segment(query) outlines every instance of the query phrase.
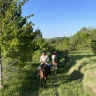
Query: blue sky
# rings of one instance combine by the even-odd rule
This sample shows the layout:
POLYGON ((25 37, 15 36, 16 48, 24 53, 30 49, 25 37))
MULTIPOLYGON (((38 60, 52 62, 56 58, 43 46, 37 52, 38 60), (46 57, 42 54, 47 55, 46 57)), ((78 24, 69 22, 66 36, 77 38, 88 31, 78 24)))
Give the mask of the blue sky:
POLYGON ((79 30, 83 27, 87 27, 91 26, 96 27, 96 0, 29 0, 22 8, 22 15, 25 16, 32 14, 34 14, 34 17, 28 19, 34 23, 35 23, 34 29, 37 29, 39 27, 42 32, 44 38, 60 37, 67 36, 71 36, 73 35, 79 30))

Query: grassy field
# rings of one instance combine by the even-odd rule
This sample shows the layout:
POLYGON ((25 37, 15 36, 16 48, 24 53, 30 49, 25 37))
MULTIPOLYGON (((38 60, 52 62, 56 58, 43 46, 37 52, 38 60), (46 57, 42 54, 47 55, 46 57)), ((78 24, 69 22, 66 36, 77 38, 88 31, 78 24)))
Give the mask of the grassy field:
MULTIPOLYGON (((54 75, 55 74, 50 75, 48 80, 47 81, 47 88, 44 88, 40 87, 39 82, 39 77, 36 76, 37 72, 37 70, 38 64, 34 64, 37 62, 31 62, 27 63, 27 64, 24 68, 20 69, 18 68, 16 72, 7 80, 5 80, 5 84, 4 88, 0 90, 0 96, 96 96, 96 61, 96 56, 91 52, 86 51, 82 52, 71 52, 68 57, 68 59, 66 63, 64 62, 64 58, 61 57, 64 57, 60 55, 60 64, 58 70, 58 74, 54 75)), ((8 72, 6 76, 9 74, 8 72)), ((10 72, 10 70, 8 71, 10 72)))

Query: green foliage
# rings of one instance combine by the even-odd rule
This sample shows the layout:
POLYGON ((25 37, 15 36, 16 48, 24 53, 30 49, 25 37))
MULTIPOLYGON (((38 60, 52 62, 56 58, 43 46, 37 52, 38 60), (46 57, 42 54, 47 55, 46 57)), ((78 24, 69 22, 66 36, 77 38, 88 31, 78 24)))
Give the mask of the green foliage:
POLYGON ((55 48, 57 50, 63 50, 61 51, 65 50, 69 50, 69 38, 67 37, 57 37, 59 38, 54 38, 50 39, 47 41, 51 47, 55 48))
POLYGON ((69 48, 70 48, 70 50, 82 50, 82 49, 90 49, 90 41, 91 41, 90 35, 88 29, 85 28, 83 28, 79 31, 75 35, 70 38, 70 40, 69 40, 69 48), (86 29, 86 30, 85 29, 86 29), (87 31, 86 31, 87 30, 87 31))
POLYGON ((81 28, 75 35, 74 35, 70 37, 59 37, 53 38, 46 40, 49 44, 50 45, 56 49, 59 50, 71 50, 69 51, 76 50, 83 50, 81 49, 85 50, 88 49, 86 50, 91 49, 90 42, 91 44, 91 39, 94 38, 95 38, 96 34, 94 37, 94 31, 95 33, 96 29, 92 27, 87 27, 89 28, 86 27, 81 28))
POLYGON ((96 40, 92 40, 91 43, 91 48, 94 54, 96 54, 96 40))
POLYGON ((69 50, 69 38, 65 37, 67 38, 64 38, 62 46, 63 50, 69 50))
POLYGON ((27 18, 29 18, 34 15, 32 15, 23 17, 24 16, 21 16, 22 11, 21 9, 22 5, 28 0, 25 0, 21 2, 18 0, 14 1, 10 1, 10 3, 8 3, 8 7, 6 9, 6 6, 2 6, 3 10, 1 16, 2 14, 2 18, 0 18, 1 23, 0 30, 1 28, 0 35, 1 33, 0 39, 0 43, 2 52, 2 56, 5 56, 18 59, 22 61, 27 61, 32 59, 32 53, 37 50, 41 48, 41 49, 45 47, 46 45, 45 41, 42 38, 42 34, 40 30, 39 29, 35 30, 35 33, 33 30, 33 25, 35 25, 31 22, 29 22, 28 23, 27 18))
POLYGON ((96 53, 96 29, 94 29, 90 35, 91 35, 91 41, 90 45, 92 50, 95 55, 96 53))

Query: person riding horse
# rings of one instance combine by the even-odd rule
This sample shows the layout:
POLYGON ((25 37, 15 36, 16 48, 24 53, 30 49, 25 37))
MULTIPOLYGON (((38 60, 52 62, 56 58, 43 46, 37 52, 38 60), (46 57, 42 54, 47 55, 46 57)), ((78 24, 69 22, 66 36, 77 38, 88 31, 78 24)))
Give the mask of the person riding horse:
MULTIPOLYGON (((40 69, 41 69, 41 67, 44 67, 45 65, 47 66, 50 67, 50 65, 48 64, 49 58, 48 55, 46 54, 46 51, 42 51, 42 55, 40 56, 40 64, 38 68, 38 75, 40 75, 40 69)), ((49 68, 50 69, 50 68, 49 68)), ((49 71, 50 71, 50 70, 49 71)), ((49 73, 50 73, 50 72, 49 73)))
POLYGON ((52 60, 52 63, 53 69, 56 75, 56 72, 59 62, 58 56, 56 51, 54 50, 52 54, 52 58, 51 56, 52 60))
POLYGON ((46 87, 46 82, 48 75, 49 73, 50 75, 50 65, 48 64, 49 58, 45 51, 43 51, 41 56, 40 59, 40 64, 38 68, 38 74, 40 77, 40 85, 43 86, 45 85, 46 87), (44 83, 44 84, 43 85, 43 83, 44 83))
POLYGON ((52 54, 52 58, 51 56, 52 60, 52 64, 56 64, 54 63, 59 64, 59 61, 57 52, 54 50, 52 54))

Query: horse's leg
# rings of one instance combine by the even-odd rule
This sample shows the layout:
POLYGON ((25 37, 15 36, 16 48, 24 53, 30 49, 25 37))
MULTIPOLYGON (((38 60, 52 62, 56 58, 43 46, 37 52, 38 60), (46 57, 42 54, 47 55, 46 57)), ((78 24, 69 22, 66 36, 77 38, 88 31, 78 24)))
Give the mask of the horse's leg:
POLYGON ((55 69, 55 62, 53 62, 52 65, 52 72, 54 75, 55 69))
POLYGON ((42 78, 40 80, 40 84, 43 88, 42 78))
POLYGON ((57 73, 57 63, 54 68, 55 72, 56 75, 57 73))
POLYGON ((53 66, 53 74, 56 74, 56 63, 54 61, 53 66))
POLYGON ((47 77, 44 77, 44 82, 46 85, 46 81, 47 77))
POLYGON ((50 66, 48 71, 50 72, 48 72, 51 76, 51 68, 50 66))
POLYGON ((46 88, 46 79, 44 80, 45 86, 46 88))
POLYGON ((43 76, 44 76, 43 79, 44 83, 44 87, 46 87, 46 82, 48 74, 48 69, 49 71, 48 66, 43 73, 44 73, 43 76))
POLYGON ((44 87, 46 87, 46 77, 44 77, 44 87))
POLYGON ((56 67, 54 65, 54 74, 56 74, 56 67))
POLYGON ((52 66, 52 74, 54 74, 54 66, 52 66))
POLYGON ((40 85, 43 86, 43 72, 44 71, 40 70, 40 85))

